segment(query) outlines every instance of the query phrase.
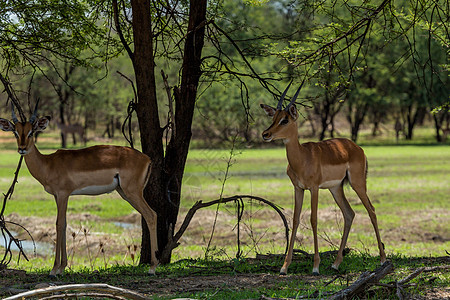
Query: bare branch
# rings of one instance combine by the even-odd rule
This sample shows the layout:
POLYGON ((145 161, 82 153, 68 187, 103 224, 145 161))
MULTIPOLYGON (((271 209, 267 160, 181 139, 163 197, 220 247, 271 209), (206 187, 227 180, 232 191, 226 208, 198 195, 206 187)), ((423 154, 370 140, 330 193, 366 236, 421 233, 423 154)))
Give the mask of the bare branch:
POLYGON ((2 208, 0 212, 0 229, 4 238, 5 244, 5 252, 4 256, 0 262, 0 266, 7 265, 10 261, 12 257, 11 246, 12 242, 14 242, 19 250, 19 259, 21 253, 28 262, 28 259, 23 249, 20 241, 13 236, 11 232, 7 229, 6 224, 4 217, 4 212, 6 208, 7 200, 9 200, 14 192, 15 185, 18 181, 17 180, 23 159, 21 155, 19 160, 18 165, 14 174, 14 178, 12 183, 6 194, 3 194, 4 196, 2 208), (9 239, 9 243, 7 243, 7 239, 6 234, 9 239))
POLYGON ((24 122, 26 119, 22 108, 18 99, 15 94, 13 89, 11 89, 11 85, 9 81, 0 73, 0 81, 2 82, 6 92, 7 92, 9 100, 10 98, 13 104, 16 108, 18 112, 22 122, 24 122))
POLYGON ((119 13, 117 0, 113 0, 112 2, 113 10, 113 15, 114 21, 116 28, 116 30, 122 43, 122 44, 127 52, 132 62, 134 63, 134 54, 131 49, 123 34, 121 27, 121 25, 119 19, 119 13))
POLYGON ((234 195, 236 196, 227 197, 210 201, 203 203, 201 200, 196 202, 190 209, 186 215, 185 218, 178 231, 169 241, 166 247, 163 251, 163 253, 174 249, 179 246, 179 242, 178 242, 188 227, 191 221, 195 214, 199 209, 225 203, 232 202, 242 201, 243 199, 247 199, 250 201, 257 201, 264 204, 269 206, 277 212, 283 222, 285 230, 286 246, 285 251, 287 252, 288 243, 289 237, 289 227, 286 218, 281 210, 278 206, 267 200, 263 198, 257 196, 247 195, 234 195))
POLYGON ((169 112, 168 113, 169 115, 167 127, 172 129, 172 136, 176 134, 175 121, 174 113, 173 100, 170 87, 167 80, 169 76, 165 74, 163 70, 161 70, 161 75, 163 79, 164 84, 168 99, 169 112))

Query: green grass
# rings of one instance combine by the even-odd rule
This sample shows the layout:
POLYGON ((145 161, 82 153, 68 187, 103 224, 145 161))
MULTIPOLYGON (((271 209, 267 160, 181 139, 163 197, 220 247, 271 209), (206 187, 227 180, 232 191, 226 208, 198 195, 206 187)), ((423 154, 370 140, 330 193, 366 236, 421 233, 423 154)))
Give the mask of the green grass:
MULTIPOLYGON (((364 147, 369 163, 368 194, 376 209, 381 234, 388 256, 397 264, 395 274, 385 280, 391 280, 395 276, 406 277, 411 270, 420 264, 410 263, 411 258, 444 256, 446 250, 450 249, 450 229, 447 224, 450 216, 450 151, 448 145, 391 145, 385 146, 366 142, 364 147)), ((222 205, 213 244, 212 259, 204 260, 206 245, 210 234, 216 207, 207 208, 198 221, 189 227, 180 245, 174 252, 172 265, 158 267, 161 278, 180 277, 195 274, 249 274, 265 272, 275 275, 281 266, 281 261, 267 261, 257 264, 250 260, 256 252, 283 253, 285 244, 281 226, 272 210, 253 204, 246 203, 246 208, 253 216, 243 220, 256 241, 247 238, 241 247, 246 257, 242 260, 233 260, 235 252, 236 219, 233 205, 222 205)), ((107 281, 110 275, 116 272, 123 278, 144 278, 145 268, 135 267, 139 257, 132 258, 126 247, 139 244, 139 234, 133 236, 123 229, 110 223, 134 212, 133 208, 116 194, 112 193, 96 197, 75 196, 70 198, 68 212, 69 226, 79 234, 86 227, 91 233, 117 239, 125 234, 126 238, 118 247, 101 254, 97 248, 92 248, 90 258, 80 251, 69 263, 68 275, 61 280, 73 282, 76 278, 87 283, 94 276, 107 281), (86 218, 80 221, 76 216, 87 214, 86 218)), ((230 168, 230 174, 225 183, 224 196, 239 194, 248 194, 262 197, 283 207, 289 223, 293 207, 293 188, 285 172, 287 164, 284 148, 280 147, 264 149, 244 149, 235 151, 230 168)), ((191 206, 198 200, 208 201, 219 197, 229 156, 229 150, 204 149, 192 149, 189 154, 183 185, 180 220, 191 206)), ((340 266, 343 274, 351 274, 374 268, 378 263, 376 243, 371 223, 364 208, 350 187, 346 187, 345 192, 356 214, 348 244, 353 250, 340 266)), ((54 200, 29 173, 23 165, 13 198, 8 203, 5 215, 15 214, 25 217, 36 217, 54 224, 57 209, 54 200)), ((232 294, 226 287, 199 292, 177 293, 178 297, 187 297, 207 299, 224 299, 236 294, 236 299, 255 298, 262 294, 273 297, 295 297, 296 293, 303 295, 313 293, 317 290, 327 291, 340 289, 346 283, 342 281, 323 289, 323 284, 332 277, 325 277, 312 283, 299 279, 281 283, 277 286, 234 289, 232 294)), ((320 192, 319 205, 319 240, 321 252, 332 249, 339 243, 343 226, 342 218, 330 193, 325 190, 320 192)), ((6 192, 11 182, 19 157, 14 148, 0 144, 0 191, 6 192)), ((307 191, 296 247, 312 253, 312 235, 309 223, 310 198, 307 191)), ((37 256, 26 262, 22 259, 19 264, 13 260, 11 267, 23 269, 44 276, 51 268, 53 258, 37 256)), ((311 274, 312 261, 294 262, 289 270, 291 274, 311 274)), ((439 287, 449 285, 449 273, 438 274, 434 283, 439 287)), ((328 267, 332 262, 332 258, 321 261, 321 272, 326 276, 333 276, 328 267)), ((50 152, 55 143, 44 141, 43 152, 50 152)), ((77 248, 85 248, 87 244, 80 242, 77 248)), ((165 299, 170 297, 155 295, 155 299, 165 299)), ((67 241, 69 247, 71 242, 69 231, 67 241)))
MULTIPOLYGON (((382 235, 393 239, 387 248, 390 253, 402 253, 406 255, 440 255, 449 247, 449 242, 437 243, 432 240, 433 231, 447 239, 450 231, 442 226, 448 220, 450 209, 449 195, 450 153, 447 146, 410 146, 364 146, 369 162, 368 193, 376 209, 382 235), (390 232, 397 228, 405 228, 394 233, 390 232)), ((225 184, 225 196, 237 194, 249 194, 263 197, 291 211, 293 205, 293 188, 285 172, 286 168, 285 150, 282 148, 237 150, 233 158, 229 176, 225 184)), ((195 149, 190 151, 184 179, 183 199, 181 204, 183 212, 191 207, 195 201, 201 199, 205 201, 218 198, 221 189, 228 158, 230 154, 228 150, 195 149)), ((6 215, 14 212, 22 216, 55 217, 56 207, 52 196, 46 193, 36 180, 31 177, 24 165, 20 173, 19 181, 14 196, 7 206, 6 215)), ((78 214, 87 212, 100 218, 100 222, 92 222, 93 229, 108 232, 117 232, 117 230, 107 225, 109 220, 125 216, 133 212, 133 208, 116 194, 115 193, 94 197, 72 196, 69 205, 68 214, 78 214)), ((363 244, 376 252, 374 245, 373 231, 365 210, 353 190, 347 186, 346 191, 347 197, 357 214, 349 242, 357 247, 363 244)), ((319 231, 332 236, 337 245, 343 224, 333 199, 328 191, 324 190, 320 193, 319 204, 319 231), (324 220, 320 219, 321 210, 331 210, 337 217, 324 220)), ((1 169, 0 190, 7 191, 18 157, 14 151, 3 150, 0 160, 1 169)), ((303 231, 306 250, 310 251, 310 231, 303 231)), ((309 212, 309 192, 304 202, 303 212, 309 212)), ((211 224, 204 224, 206 237, 211 224)), ((177 251, 177 257, 183 258, 182 250, 177 251)), ((306 228, 310 226, 306 218, 303 223, 306 228)), ((179 249, 191 247, 189 245, 182 245, 179 249)), ((325 248, 330 246, 326 243, 320 242, 325 248)), ((280 240, 281 246, 276 248, 282 249, 284 245, 280 240)), ((233 225, 234 219, 228 222, 233 225)))

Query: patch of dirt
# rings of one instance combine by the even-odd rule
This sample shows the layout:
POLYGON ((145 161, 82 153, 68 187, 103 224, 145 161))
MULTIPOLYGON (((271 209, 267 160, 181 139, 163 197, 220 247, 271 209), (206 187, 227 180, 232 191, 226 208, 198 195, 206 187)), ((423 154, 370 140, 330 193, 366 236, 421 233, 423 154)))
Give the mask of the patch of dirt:
POLYGON ((214 291, 221 290, 235 291, 247 289, 253 289, 256 287, 262 287, 271 288, 285 284, 291 283, 296 281, 311 282, 318 279, 311 276, 290 275, 290 276, 281 276, 270 274, 238 274, 236 275, 225 275, 203 276, 192 276, 172 278, 151 279, 148 283, 141 282, 135 287, 137 291, 148 294, 168 295, 180 293, 192 293, 210 290, 214 291))
POLYGON ((450 288, 446 288, 441 290, 439 289, 435 289, 433 288, 432 290, 426 291, 424 296, 412 296, 411 300, 412 299, 450 299, 450 288))
MULTIPOLYGON (((97 222, 108 222, 95 215, 88 213, 68 214, 67 246, 69 253, 77 253, 84 256, 89 249, 96 253, 101 250, 109 256, 120 254, 124 257, 131 255, 130 249, 134 249, 138 254, 141 235, 141 216, 136 212, 125 216, 109 220, 111 222, 118 222, 127 226, 123 234, 119 235, 97 232, 83 224, 97 222)), ((400 226, 393 228, 380 227, 382 238, 385 244, 412 243, 420 242, 445 243, 450 242, 450 231, 448 227, 440 224, 447 224, 448 216, 447 211, 425 210, 420 214, 416 214, 412 216, 401 216, 405 219, 400 226), (432 220, 437 225, 430 229, 423 225, 428 220, 432 220)), ((262 253, 274 248, 284 248, 286 242, 283 224, 278 215, 272 210, 256 205, 252 207, 247 203, 241 227, 241 244, 249 248, 264 249, 262 253)), ((181 240, 181 246, 174 250, 181 252, 183 256, 198 257, 204 255, 204 249, 208 242, 216 215, 216 210, 203 209, 197 212, 181 240), (185 253, 182 245, 198 246, 196 252, 185 253)), ((319 246, 327 246, 330 239, 335 245, 339 245, 343 223, 341 213, 337 207, 332 206, 319 209, 319 246)), ((56 239, 55 218, 23 217, 13 213, 5 219, 25 226, 32 235, 35 241, 48 243, 52 248, 56 239)), ((219 248, 228 246, 236 243, 236 218, 234 207, 223 205, 218 213, 216 226, 214 234, 213 245, 219 248)), ((354 233, 361 233, 373 236, 373 243, 368 246, 373 253, 377 252, 371 221, 367 215, 357 214, 353 224, 348 243, 349 247, 358 243, 354 237, 354 233)), ((310 251, 313 245, 312 233, 309 222, 310 212, 307 210, 302 213, 300 225, 297 235, 297 247, 310 251)), ((292 210, 286 209, 284 212, 290 227, 292 222, 292 210)), ((17 229, 20 239, 29 239, 28 233, 17 229)), ((179 220, 183 219, 188 209, 181 209, 179 220)))
POLYGON ((137 226, 140 226, 142 217, 138 212, 134 212, 130 214, 122 217, 117 218, 116 221, 125 223, 134 224, 137 226))
MULTIPOLYGON (((133 255, 139 252, 140 238, 141 233, 140 226, 140 215, 137 213, 112 221, 117 222, 123 222, 130 225, 130 229, 125 229, 122 235, 93 231, 89 226, 82 224, 97 222, 105 222, 98 216, 88 213, 83 213, 79 214, 68 214, 67 223, 67 249, 70 268, 72 255, 87 257, 89 255, 95 259, 104 254, 108 257, 121 253, 125 259, 133 251, 133 255)), ((26 230, 8 223, 8 228, 17 233, 16 237, 21 240, 31 240, 30 233, 34 242, 42 243, 43 247, 42 253, 37 249, 36 256, 45 256, 49 253, 53 253, 56 242, 56 232, 55 219, 51 218, 42 218, 30 216, 26 217, 13 213, 5 217, 6 220, 24 226, 26 230)), ((26 249, 27 256, 32 259, 34 256, 34 249, 26 249)), ((111 264, 117 263, 110 261, 111 264)))
MULTIPOLYGON (((316 281, 317 277, 313 276, 295 275, 281 276, 269 274, 248 274, 226 275, 203 276, 161 277, 152 277, 136 275, 130 276, 125 274, 124 279, 119 281, 115 276, 96 274, 94 271, 89 277, 82 279, 94 282, 100 282, 124 288, 148 295, 168 296, 183 293, 192 293, 206 291, 217 291, 222 290, 231 292, 236 291, 253 289, 256 287, 262 287, 271 288, 291 284, 295 282, 307 283, 316 281)), ((81 281, 80 280, 85 274, 70 274, 63 277, 64 281, 52 281, 46 276, 39 276, 32 274, 28 274, 24 271, 10 270, 2 270, 0 273, 0 296, 5 296, 25 291, 39 288, 43 286, 63 285, 81 281)))

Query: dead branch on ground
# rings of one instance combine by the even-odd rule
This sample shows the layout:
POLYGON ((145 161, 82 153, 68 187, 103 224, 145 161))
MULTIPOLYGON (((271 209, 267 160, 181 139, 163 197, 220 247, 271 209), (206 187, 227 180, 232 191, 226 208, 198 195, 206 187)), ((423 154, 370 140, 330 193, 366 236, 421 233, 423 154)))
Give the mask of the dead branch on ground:
MULTIPOLYGON (((386 284, 379 281, 392 272, 394 268, 392 261, 388 261, 373 271, 367 271, 361 274, 355 282, 346 288, 336 293, 328 292, 321 292, 317 291, 311 295, 297 297, 294 299, 311 299, 319 297, 323 297, 334 300, 341 299, 352 299, 355 297, 360 296, 364 293, 367 293, 370 288, 374 286, 381 286, 395 292, 398 299, 402 300, 406 298, 404 289, 410 286, 409 282, 423 273, 439 271, 446 271, 450 270, 450 265, 446 265, 431 267, 422 267, 417 269, 412 273, 403 279, 386 284)), ((282 299, 288 300, 294 298, 273 298, 265 296, 261 296, 261 299, 269 300, 282 299)), ((324 284, 325 287, 337 279, 341 277, 341 275, 339 275, 324 284)), ((261 256, 266 259, 273 257, 271 256, 261 256)))
POLYGON ((28 299, 36 297, 40 299, 71 299, 81 297, 107 298, 116 299, 146 300, 151 298, 149 298, 137 292, 105 284, 70 284, 72 285, 53 286, 34 290, 18 294, 4 299, 5 300, 9 300, 28 299))
POLYGON ((422 267, 417 269, 412 273, 406 277, 398 281, 397 281, 392 284, 382 284, 383 287, 389 288, 393 290, 395 289, 396 291, 397 298, 400 300, 404 299, 405 290, 403 290, 409 286, 410 286, 409 282, 413 279, 417 277, 422 273, 438 271, 443 270, 448 270, 450 269, 450 265, 442 265, 444 266, 426 267, 422 267))
POLYGON ((331 299, 335 300, 342 299, 351 299, 359 294, 363 292, 376 283, 378 283, 380 280, 393 271, 394 267, 392 261, 387 261, 373 272, 367 271, 360 275, 360 277, 351 285, 347 288, 342 290, 333 296, 331 299))

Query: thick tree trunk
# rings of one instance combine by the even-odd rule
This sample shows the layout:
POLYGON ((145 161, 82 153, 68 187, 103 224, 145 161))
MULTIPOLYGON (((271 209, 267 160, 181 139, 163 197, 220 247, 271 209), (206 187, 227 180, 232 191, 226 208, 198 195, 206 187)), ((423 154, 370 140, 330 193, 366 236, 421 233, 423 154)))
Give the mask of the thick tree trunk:
MULTIPOLYGON (((181 185, 191 137, 191 127, 197 93, 197 88, 201 74, 201 53, 204 41, 204 28, 206 17, 206 0, 191 0, 190 5, 189 21, 185 43, 182 71, 181 86, 175 89, 175 118, 171 137, 164 156, 163 137, 163 130, 160 125, 156 94, 153 49, 153 38, 149 0, 132 0, 134 49, 133 61, 135 73, 138 98, 137 113, 140 127, 142 150, 152 159, 152 169, 150 178, 144 193, 145 198, 158 215, 158 243, 160 263, 170 263, 171 249, 164 251, 165 247, 172 236, 177 219, 181 193, 181 185)), ((141 263, 150 263, 150 242, 148 229, 143 220, 142 233, 141 263)))
MULTIPOLYGON (((162 141, 162 131, 159 120, 156 92, 153 49, 153 36, 151 23, 150 0, 132 0, 131 3, 133 14, 132 27, 133 25, 134 51, 134 58, 133 63, 136 80, 137 94, 138 98, 137 107, 137 115, 140 128, 142 151, 152 159, 152 167, 150 179, 144 192, 144 197, 151 207, 158 212, 157 207, 159 207, 161 202, 165 202, 167 197, 164 194, 162 186, 162 178, 163 160, 164 156, 162 141)), ((142 222, 142 233, 141 263, 150 263, 150 242, 148 229, 144 219, 142 222)), ((161 220, 158 220, 158 232, 160 226, 161 220)))
POLYGON ((165 169, 167 173, 166 181, 168 189, 167 193, 169 200, 166 204, 166 209, 160 213, 167 214, 166 229, 167 235, 159 237, 162 253, 161 262, 166 263, 170 262, 172 249, 165 249, 161 246, 167 246, 168 238, 172 237, 178 214, 181 194, 181 188, 185 165, 192 135, 191 129, 199 81, 201 74, 201 55, 204 43, 204 37, 206 18, 206 12, 207 0, 190 0, 190 6, 189 21, 185 43, 182 70, 182 75, 180 87, 175 88, 175 123, 172 132, 172 136, 166 150, 165 169))

